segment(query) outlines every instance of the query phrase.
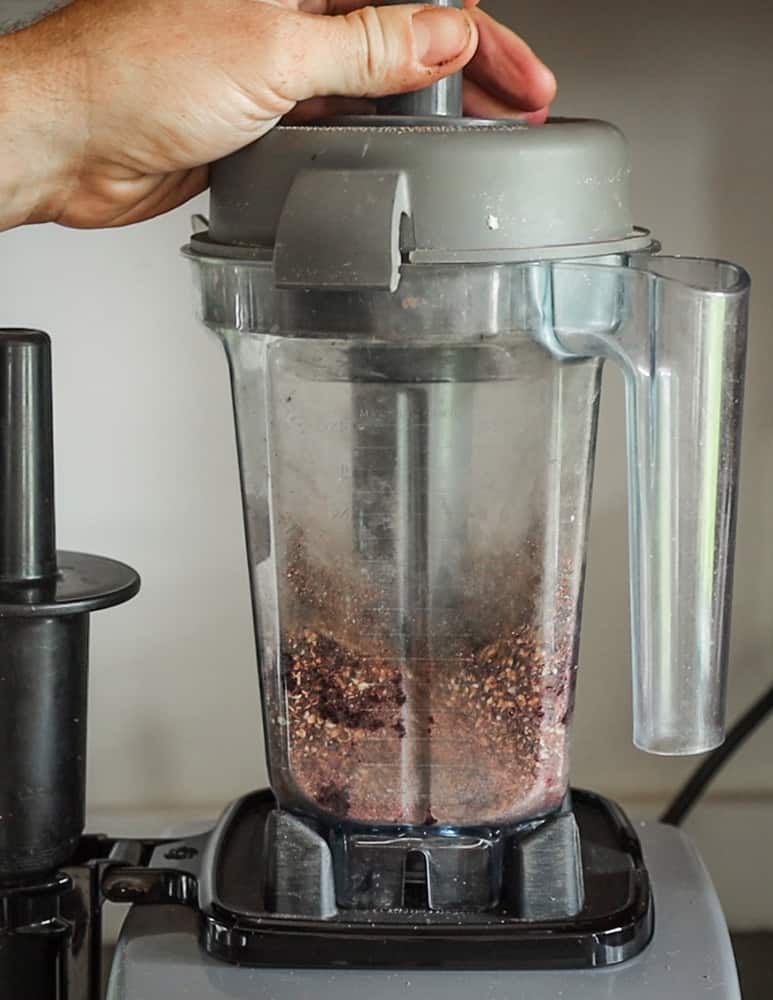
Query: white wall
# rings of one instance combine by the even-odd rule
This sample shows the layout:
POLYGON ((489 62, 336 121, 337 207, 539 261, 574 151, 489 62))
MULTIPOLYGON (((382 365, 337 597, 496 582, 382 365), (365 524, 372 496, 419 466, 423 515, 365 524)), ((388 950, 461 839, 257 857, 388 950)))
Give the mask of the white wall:
MULTIPOLYGON (((132 604, 94 618, 89 794, 93 809, 114 806, 211 808, 265 780, 235 459, 225 366, 218 347, 193 323, 187 266, 176 253, 188 234, 188 215, 207 208, 204 198, 166 218, 120 232, 80 233, 42 226, 0 236, 0 324, 40 326, 54 337, 59 544, 126 559, 143 572, 143 592, 132 604)), ((723 256, 746 263, 755 279, 739 527, 730 706, 734 715, 773 678, 773 542, 768 531, 773 482, 773 403, 769 386, 773 352, 768 330, 773 308, 771 232, 773 221, 773 10, 761 2, 624 5, 608 0, 514 6, 510 0, 490 0, 490 10, 512 21, 555 69, 562 88, 556 112, 607 118, 622 126, 633 146, 638 221, 653 229, 668 251, 723 256)), ((683 780, 692 764, 647 757, 631 747, 625 541, 624 447, 620 385, 611 377, 603 406, 574 755, 574 780, 650 810, 683 780)), ((743 750, 715 786, 715 802, 693 824, 736 923, 773 921, 756 869, 758 840, 747 828, 739 858, 731 851, 736 823, 762 816, 770 831, 773 812, 773 724, 743 750)), ((0 18, 31 4, 0 2, 0 18)))

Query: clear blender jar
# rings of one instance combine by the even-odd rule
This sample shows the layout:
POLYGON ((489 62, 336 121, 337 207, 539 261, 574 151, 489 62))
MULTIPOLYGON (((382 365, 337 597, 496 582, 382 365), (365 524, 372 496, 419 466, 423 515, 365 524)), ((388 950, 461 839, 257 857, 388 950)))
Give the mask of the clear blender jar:
POLYGON ((280 808, 321 826, 363 829, 387 837, 404 830, 464 831, 514 827, 552 814, 565 803, 602 361, 620 366, 626 381, 635 742, 646 751, 670 754, 701 753, 722 740, 748 289, 748 276, 732 263, 659 257, 649 235, 631 224, 628 153, 619 132, 603 123, 557 121, 536 129, 514 124, 420 122, 401 126, 379 119, 281 129, 214 168, 211 225, 186 249, 197 275, 201 320, 223 340, 231 370, 271 785, 280 808))

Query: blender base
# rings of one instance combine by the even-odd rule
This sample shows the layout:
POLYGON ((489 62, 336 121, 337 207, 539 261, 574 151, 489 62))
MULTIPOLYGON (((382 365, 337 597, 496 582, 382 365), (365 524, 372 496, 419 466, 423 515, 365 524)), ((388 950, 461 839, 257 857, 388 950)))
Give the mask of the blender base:
MULTIPOLYGON (((403 842, 385 852, 383 838, 377 838, 369 867, 356 859, 358 883, 378 886, 369 892, 360 891, 361 906, 337 906, 352 884, 352 865, 333 858, 324 839, 305 824, 278 811, 270 791, 253 793, 231 805, 206 840, 204 851, 187 843, 158 848, 149 860, 149 871, 141 878, 166 881, 166 899, 192 903, 189 885, 196 884, 195 903, 201 915, 201 942, 214 958, 240 966, 338 968, 412 968, 503 969, 595 968, 623 962, 644 950, 652 934, 653 911, 649 880, 636 833, 621 810, 605 798, 575 789, 561 812, 514 839, 500 838, 508 848, 511 872, 505 897, 485 910, 476 905, 475 880, 489 884, 490 877, 474 859, 464 867, 464 850, 453 850, 460 886, 455 910, 450 908, 450 895, 440 910, 388 890, 398 869, 393 855, 403 842), (276 913, 277 883, 281 883, 284 906, 276 913), (336 890, 333 885, 335 867, 345 877, 336 890), (276 834, 282 816, 292 829, 276 834), (533 903, 541 894, 547 900, 540 908, 533 903), (170 866, 180 849, 184 860, 170 866), (561 835, 568 819, 570 836, 561 835), (577 901, 567 911, 568 898, 577 901)), ((436 864, 437 834, 424 843, 436 864)), ((448 872, 434 884, 450 891, 452 880, 448 872)), ((356 856, 351 840, 344 837, 344 851, 356 856)), ((407 844, 413 844, 417 835, 407 832, 407 844)), ((113 881, 126 880, 121 873, 112 873, 113 881)), ((142 899, 159 895, 153 888, 142 899)), ((342 848, 336 834, 334 852, 342 848)))
MULTIPOLYGON (((637 957, 605 968, 524 970, 450 970, 442 965, 421 969, 241 968, 215 959, 200 946, 200 917, 194 910, 176 906, 134 906, 127 917, 114 960, 107 1000, 146 1000, 151 997, 192 1000, 379 1000, 405 1000, 406 996, 430 1000, 552 1000, 563 995, 572 1000, 595 1000, 600 996, 613 996, 618 1000, 648 1000, 663 997, 685 1000, 741 1000, 729 933, 710 878, 691 843, 680 830, 658 824, 644 824, 639 831, 644 856, 650 876, 657 916, 651 941, 637 957)), ((344 965, 351 942, 341 941, 340 965, 344 965)))

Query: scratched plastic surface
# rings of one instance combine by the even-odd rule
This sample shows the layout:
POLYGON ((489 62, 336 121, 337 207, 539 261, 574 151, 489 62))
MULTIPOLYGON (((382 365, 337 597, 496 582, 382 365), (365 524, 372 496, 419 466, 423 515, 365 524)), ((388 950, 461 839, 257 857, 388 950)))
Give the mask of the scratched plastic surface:
POLYGON ((619 262, 468 267, 404 266, 398 292, 290 292, 274 288, 270 263, 202 259, 196 262, 202 319, 223 338, 231 366, 271 783, 282 807, 326 820, 384 827, 425 826, 453 829, 516 823, 554 810, 565 794, 601 364, 606 357, 621 366, 626 380, 631 540, 631 590, 635 739, 641 747, 661 753, 699 753, 722 739, 748 287, 745 272, 720 262, 654 258, 623 267, 619 262))
MULTIPOLYGON (((272 390, 271 431, 280 632, 279 708, 271 727, 286 751, 293 791, 312 804, 354 821, 465 826, 525 818, 557 807, 566 790, 567 739, 576 651, 576 614, 582 565, 591 429, 595 417, 596 365, 555 366, 529 341, 496 348, 501 378, 472 383, 412 384, 386 382, 372 362, 346 350, 347 381, 332 381, 315 365, 309 382, 302 341, 271 345, 268 361, 272 390), (533 429, 527 437, 512 432, 523 420, 533 429)), ((400 360, 409 371, 416 363, 409 348, 400 360)))
POLYGON ((554 810, 566 792, 588 497, 598 395, 598 362, 561 364, 528 337, 514 332, 490 344, 444 339, 384 347, 352 341, 226 335, 243 433, 255 434, 265 413, 265 441, 241 443, 253 458, 265 448, 270 493, 263 497, 258 482, 249 488, 266 727, 273 787, 283 806, 308 814, 363 824, 465 826, 516 822, 554 810))

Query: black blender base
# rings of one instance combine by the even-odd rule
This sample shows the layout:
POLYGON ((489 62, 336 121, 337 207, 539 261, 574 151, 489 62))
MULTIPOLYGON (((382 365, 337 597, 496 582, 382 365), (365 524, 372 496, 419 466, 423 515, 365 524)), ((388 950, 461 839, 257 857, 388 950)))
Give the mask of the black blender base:
POLYGON ((584 904, 578 914, 566 919, 530 920, 509 916, 502 912, 441 914, 418 910, 393 913, 334 910, 334 902, 327 897, 329 916, 318 920, 270 913, 266 892, 267 879, 261 860, 266 857, 266 823, 276 807, 270 792, 256 792, 231 806, 209 838, 198 877, 203 947, 215 958, 238 965, 262 967, 313 968, 354 968, 519 969, 592 968, 624 962, 643 950, 653 934, 653 912, 649 881, 637 836, 625 815, 611 802, 588 792, 574 791, 572 801, 581 847, 584 904))

